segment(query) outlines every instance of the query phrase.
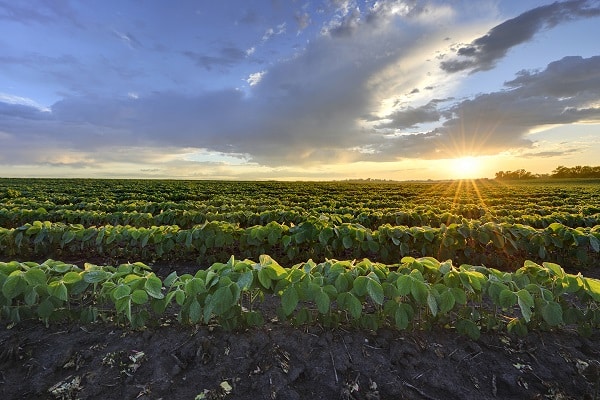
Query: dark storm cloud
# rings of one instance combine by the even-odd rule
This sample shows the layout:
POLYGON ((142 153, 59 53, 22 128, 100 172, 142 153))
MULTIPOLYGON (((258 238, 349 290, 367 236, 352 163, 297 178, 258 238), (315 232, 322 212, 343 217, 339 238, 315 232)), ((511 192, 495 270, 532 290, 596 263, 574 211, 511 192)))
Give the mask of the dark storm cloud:
POLYGON ((456 52, 456 57, 451 60, 441 62, 440 66, 443 70, 451 73, 464 70, 479 71, 489 70, 493 68, 498 60, 504 57, 510 48, 531 40, 536 33, 544 29, 548 29, 562 23, 581 18, 595 17, 600 16, 600 7, 597 1, 575 0, 574 1, 558 2, 532 9, 502 23, 493 28, 485 35, 476 39, 470 44, 460 47, 456 52))

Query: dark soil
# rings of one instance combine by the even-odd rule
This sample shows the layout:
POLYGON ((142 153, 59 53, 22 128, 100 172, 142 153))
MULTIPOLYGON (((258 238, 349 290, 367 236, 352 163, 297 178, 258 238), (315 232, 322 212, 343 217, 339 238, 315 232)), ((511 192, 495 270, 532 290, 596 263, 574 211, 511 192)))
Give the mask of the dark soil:
POLYGON ((135 331, 100 323, 82 326, 73 324, 44 327, 41 323, 33 322, 0 329, 0 398, 9 399, 238 399, 581 399, 598 397, 600 373, 600 337, 583 338, 570 331, 534 333, 523 339, 496 334, 485 334, 475 342, 449 331, 408 333, 382 329, 378 334, 343 330, 299 329, 277 324, 240 332, 226 332, 217 327, 183 327, 177 323, 135 331))

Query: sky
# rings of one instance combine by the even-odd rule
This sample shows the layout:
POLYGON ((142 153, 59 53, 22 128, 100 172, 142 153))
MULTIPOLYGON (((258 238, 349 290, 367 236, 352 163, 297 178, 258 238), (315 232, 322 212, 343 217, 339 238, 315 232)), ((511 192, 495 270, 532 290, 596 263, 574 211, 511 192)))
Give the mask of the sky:
POLYGON ((169 178, 173 179, 302 180, 385 179, 397 180, 491 178, 499 171, 523 169, 536 173, 549 173, 558 166, 599 165, 600 141, 600 0, 543 1, 531 0, 328 0, 316 1, 288 0, 168 1, 150 0, 22 1, 0 0, 0 177, 169 178))

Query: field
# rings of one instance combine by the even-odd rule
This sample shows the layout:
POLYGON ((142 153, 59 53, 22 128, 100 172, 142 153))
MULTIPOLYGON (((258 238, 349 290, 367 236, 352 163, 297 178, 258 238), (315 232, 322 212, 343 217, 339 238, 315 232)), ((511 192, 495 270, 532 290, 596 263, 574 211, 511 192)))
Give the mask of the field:
POLYGON ((467 181, 431 182, 268 182, 0 179, 0 377, 2 398, 95 399, 105 398, 274 399, 321 398, 364 399, 598 398, 600 394, 600 280, 600 184, 599 180, 467 181))

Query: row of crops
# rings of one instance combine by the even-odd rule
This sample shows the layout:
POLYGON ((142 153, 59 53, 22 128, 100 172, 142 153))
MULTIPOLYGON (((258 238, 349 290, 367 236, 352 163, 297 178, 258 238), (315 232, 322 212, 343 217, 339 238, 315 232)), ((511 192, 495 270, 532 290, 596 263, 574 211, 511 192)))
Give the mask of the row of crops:
POLYGON ((285 262, 294 263, 309 259, 324 260, 330 258, 369 258, 386 263, 393 263, 405 256, 434 256, 440 259, 451 259, 461 263, 478 263, 504 269, 516 269, 525 260, 531 258, 559 263, 573 267, 592 268, 598 264, 600 249, 600 225, 593 228, 570 228, 556 222, 544 229, 536 229, 522 224, 466 222, 461 224, 443 225, 439 228, 381 225, 375 231, 353 223, 334 224, 326 220, 313 220, 290 226, 273 222, 246 228, 227 222, 214 222, 197 225, 189 229, 182 229, 175 225, 144 227, 104 225, 100 227, 35 221, 16 228, 0 228, 0 251, 5 255, 21 259, 37 259, 49 256, 61 259, 77 259, 83 254, 100 258, 161 261, 197 261, 205 264, 225 259, 232 254, 248 258, 262 254, 269 254, 285 262))
POLYGON ((591 268, 600 263, 600 185, 597 181, 533 182, 508 184, 485 180, 470 182, 374 183, 238 182, 5 179, 0 181, 0 255, 23 260, 52 258, 80 260, 81 254, 106 260, 159 262, 195 261, 204 266, 231 256, 255 258, 264 253, 287 263, 333 258, 346 259, 367 257, 378 262, 393 263, 406 256, 451 259, 457 263, 476 263, 509 270, 517 269, 526 260, 555 262, 571 269, 591 268))
POLYGON ((0 303, 3 317, 15 321, 26 315, 48 320, 79 310, 76 319, 95 319, 106 306, 135 326, 145 323, 151 313, 179 306, 179 320, 196 323, 235 311, 235 319, 220 318, 223 325, 254 324, 261 316, 244 312, 242 292, 255 290, 280 297, 282 317, 303 321, 332 318, 363 326, 424 326, 445 313, 456 327, 473 336, 482 328, 482 317, 470 313, 474 302, 485 300, 505 310, 511 328, 523 332, 532 321, 550 326, 574 321, 587 329, 595 325, 599 285, 577 273, 595 273, 600 261, 600 182, 592 180, 516 182, 472 181, 395 183, 391 182, 250 182, 21 179, 0 179, 0 303), (197 264, 201 277, 161 277, 162 264, 177 269, 178 263, 197 264), (337 282, 338 274, 326 275, 333 264, 348 282, 337 282), (433 320, 413 322, 413 315, 423 315, 419 307, 433 320), (549 286, 534 286, 542 276, 552 280, 549 286), (299 310, 303 303, 313 304, 313 312, 299 310), (202 298, 193 285, 205 285, 202 298), (364 259, 370 267, 360 273, 356 266, 364 266, 364 259), (145 313, 131 313, 132 307, 141 307, 145 313), (144 321, 133 320, 133 315, 146 315, 144 321), (192 291, 192 298, 180 291, 192 291), (83 269, 74 264, 88 263, 83 269))
POLYGON ((278 300, 277 315, 280 320, 302 325, 317 322, 327 327, 346 325, 373 330, 389 325, 401 330, 453 326, 460 333, 475 339, 479 337, 482 328, 526 334, 530 328, 548 329, 563 324, 576 325, 582 334, 588 334, 600 324, 600 281, 566 273, 560 266, 551 263, 537 264, 529 262, 512 274, 480 266, 454 266, 450 261, 442 262, 429 257, 418 259, 408 257, 393 265, 378 264, 366 259, 357 263, 350 261, 328 261, 318 264, 312 261, 285 268, 264 254, 258 262, 230 258, 227 263, 216 263, 191 275, 174 272, 162 279, 143 263, 123 264, 117 267, 86 264, 83 269, 75 265, 49 260, 40 264, 33 262, 0 262, 0 303, 4 316, 15 323, 25 318, 37 317, 46 323, 68 319, 89 323, 99 319, 130 323, 134 328, 156 324, 165 313, 176 314, 180 323, 191 324, 216 322, 227 329, 263 325, 265 317, 259 305, 266 295, 274 296, 278 300), (492 308, 479 306, 486 303, 493 304, 492 308))

